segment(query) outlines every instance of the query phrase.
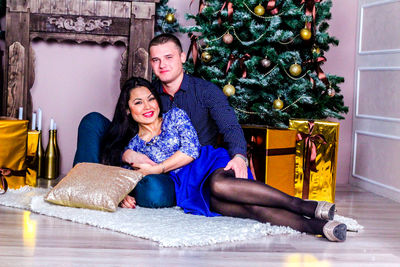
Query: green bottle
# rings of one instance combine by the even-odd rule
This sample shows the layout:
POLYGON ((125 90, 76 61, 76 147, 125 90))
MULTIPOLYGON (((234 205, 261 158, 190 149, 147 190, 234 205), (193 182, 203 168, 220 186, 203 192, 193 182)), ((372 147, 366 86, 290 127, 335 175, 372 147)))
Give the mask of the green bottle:
POLYGON ((56 177, 58 177, 60 173, 60 152, 57 142, 57 131, 56 129, 52 130, 54 131, 53 139, 56 157, 56 177))
POLYGON ((54 141, 54 130, 49 130, 49 141, 46 149, 44 163, 45 167, 44 168, 44 178, 49 179, 53 179, 57 178, 56 172, 57 158, 55 146, 54 141))

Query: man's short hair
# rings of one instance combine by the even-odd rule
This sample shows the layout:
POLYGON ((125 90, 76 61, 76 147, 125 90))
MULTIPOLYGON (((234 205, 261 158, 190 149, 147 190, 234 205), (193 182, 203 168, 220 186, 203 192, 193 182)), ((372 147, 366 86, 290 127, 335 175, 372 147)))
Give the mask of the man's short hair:
POLYGON ((155 46, 167 43, 168 42, 173 42, 178 48, 180 53, 183 52, 182 46, 180 41, 177 37, 172 34, 168 33, 164 33, 155 37, 151 40, 149 44, 148 51, 150 51, 151 46, 155 46))

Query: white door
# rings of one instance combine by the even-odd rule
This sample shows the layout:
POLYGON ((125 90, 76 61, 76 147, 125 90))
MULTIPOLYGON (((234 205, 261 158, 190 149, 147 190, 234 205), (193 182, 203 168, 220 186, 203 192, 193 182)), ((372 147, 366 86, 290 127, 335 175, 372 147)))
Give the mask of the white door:
POLYGON ((356 54, 355 89, 353 123, 352 175, 350 182, 378 194, 400 201, 400 0, 359 0, 358 13, 358 44, 356 54))

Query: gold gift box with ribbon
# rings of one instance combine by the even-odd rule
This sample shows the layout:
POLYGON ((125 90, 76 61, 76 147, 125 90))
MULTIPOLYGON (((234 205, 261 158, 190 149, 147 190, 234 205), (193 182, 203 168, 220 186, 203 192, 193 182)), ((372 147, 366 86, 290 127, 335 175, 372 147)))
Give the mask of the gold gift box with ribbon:
POLYGON ((9 188, 13 188, 15 189, 25 185, 26 158, 27 146, 27 134, 28 120, 17 120, 5 117, 0 117, 0 142, 1 146, 0 153, 0 174, 2 177, 2 183, 0 183, 0 188, 5 190, 4 181, 3 179, 6 179, 9 188))
POLYGON ((36 186, 37 184, 37 149, 39 137, 39 131, 28 131, 28 120, 17 120, 13 118, 4 117, 0 117, 0 142, 1 146, 0 151, 0 173, 1 177, 0 188, 5 192, 7 188, 17 189, 25 185, 36 186))
POLYGON ((336 178, 337 158, 339 134, 339 123, 319 120, 291 119, 289 122, 289 128, 294 129, 298 131, 297 137, 296 154, 295 183, 295 196, 305 199, 334 202, 335 198, 336 178))
POLYGON ((295 162, 296 130, 269 128, 264 126, 242 125, 245 136, 248 146, 248 157, 251 170, 256 179, 265 183, 290 195, 294 196, 294 182, 295 162))

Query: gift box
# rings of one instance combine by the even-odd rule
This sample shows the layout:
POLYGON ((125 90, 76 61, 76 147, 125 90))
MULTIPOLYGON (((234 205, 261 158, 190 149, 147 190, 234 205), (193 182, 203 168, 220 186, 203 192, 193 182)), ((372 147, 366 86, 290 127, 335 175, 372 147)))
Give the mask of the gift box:
POLYGON ((248 152, 249 164, 253 174, 256 179, 265 183, 290 195, 294 196, 294 182, 295 160, 296 130, 269 128, 264 126, 242 125, 244 133, 248 146, 248 152))
POLYGON ((0 153, 0 177, 1 175, 0 189, 6 190, 5 182, 7 182, 9 188, 13 188, 15 189, 25 185, 26 160, 27 144, 27 134, 28 120, 17 120, 10 118, 2 117, 0 120, 0 142, 1 146, 0 153))
POLYGON ((35 186, 37 185, 37 170, 38 162, 37 153, 39 137, 40 131, 33 130, 28 132, 27 147, 27 155, 26 159, 27 167, 26 177, 25 181, 26 185, 35 186))
POLYGON ((339 123, 326 121, 298 119, 291 119, 289 122, 289 128, 297 130, 296 158, 295 179, 295 196, 305 199, 334 202, 335 200, 336 175, 339 127, 339 123))

